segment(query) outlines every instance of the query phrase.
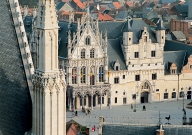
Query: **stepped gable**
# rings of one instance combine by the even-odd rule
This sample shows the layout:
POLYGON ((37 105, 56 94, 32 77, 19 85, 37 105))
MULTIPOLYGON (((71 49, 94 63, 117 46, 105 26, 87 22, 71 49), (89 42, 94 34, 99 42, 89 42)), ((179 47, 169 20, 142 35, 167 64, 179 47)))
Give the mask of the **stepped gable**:
POLYGON ((23 134, 30 129, 31 129, 31 119, 32 105, 31 100, 24 69, 21 56, 18 42, 13 23, 12 16, 10 11, 9 2, 8 0, 0 0, 0 36, 0 92, 0 134, 7 135, 21 135, 23 134))

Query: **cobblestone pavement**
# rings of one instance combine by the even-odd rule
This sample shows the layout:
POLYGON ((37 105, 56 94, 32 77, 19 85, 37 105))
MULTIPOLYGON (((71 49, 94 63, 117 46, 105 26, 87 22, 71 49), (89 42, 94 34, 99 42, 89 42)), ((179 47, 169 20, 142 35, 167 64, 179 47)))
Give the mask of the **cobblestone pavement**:
MULTIPOLYGON (((182 125, 182 121, 183 113, 182 108, 183 110, 183 100, 179 100, 181 101, 172 101, 160 102, 150 103, 140 104, 136 104, 136 112, 133 112, 133 110, 130 105, 114 106, 112 106, 112 109, 106 108, 104 108, 101 110, 98 108, 91 110, 91 114, 86 115, 86 114, 79 110, 78 112, 78 116, 74 116, 72 112, 67 112, 67 121, 73 119, 77 122, 81 124, 90 128, 91 128, 94 124, 97 128, 99 120, 99 116, 103 116, 106 123, 107 122, 129 123, 138 124, 157 124, 159 121, 159 110, 162 124, 166 124, 168 121, 164 118, 169 116, 169 114, 171 118, 169 122, 169 123, 173 125, 182 125), (146 111, 142 111, 142 108, 144 104, 146 107, 146 111)), ((190 110, 186 108, 185 111, 186 109, 187 122, 189 119, 189 117, 192 117, 192 110, 190 110)), ((192 100, 184 100, 184 106, 186 106, 192 100)), ((97 132, 91 132, 91 135, 93 135, 97 134, 97 132)))

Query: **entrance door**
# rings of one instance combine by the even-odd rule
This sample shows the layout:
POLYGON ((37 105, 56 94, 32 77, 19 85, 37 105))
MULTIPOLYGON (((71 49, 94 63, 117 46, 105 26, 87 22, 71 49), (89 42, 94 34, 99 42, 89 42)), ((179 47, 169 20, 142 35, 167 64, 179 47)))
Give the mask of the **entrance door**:
POLYGON ((141 95, 141 103, 148 103, 148 94, 150 93, 146 92, 142 92, 141 95))
POLYGON ((126 104, 126 98, 123 98, 123 104, 126 104))
POLYGON ((91 96, 89 94, 88 99, 88 106, 91 107, 91 96))
POLYGON ((93 95, 93 105, 95 108, 96 104, 96 95, 93 95))

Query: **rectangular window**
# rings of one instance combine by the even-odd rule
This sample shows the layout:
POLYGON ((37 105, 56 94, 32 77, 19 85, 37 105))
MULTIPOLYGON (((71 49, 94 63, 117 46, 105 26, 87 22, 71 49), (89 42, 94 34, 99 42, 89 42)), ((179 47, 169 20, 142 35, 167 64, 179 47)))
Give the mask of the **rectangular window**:
POLYGON ((114 84, 118 84, 119 83, 119 79, 120 78, 116 77, 114 79, 114 84))
POLYGON ((115 103, 117 103, 117 97, 115 97, 115 103))
POLYGON ((155 51, 151 51, 151 57, 156 57, 156 52, 155 51))
POLYGON ((192 65, 190 65, 190 69, 192 69, 192 65))
POLYGON ((102 65, 100 68, 99 66, 99 82, 103 82, 104 80, 103 71, 104 69, 102 65))
POLYGON ((125 75, 123 75, 123 79, 125 79, 125 75))
POLYGON ((176 92, 172 92, 172 98, 176 98, 176 92))
POLYGON ((159 89, 156 89, 156 92, 159 92, 159 89))
POLYGON ((135 81, 140 81, 140 75, 135 75, 135 81))
POLYGON ((152 74, 152 80, 156 80, 157 78, 157 74, 152 74))
POLYGON ((139 58, 139 52, 135 52, 134 54, 134 58, 139 58))
POLYGON ((168 93, 164 93, 164 99, 168 99, 168 93))

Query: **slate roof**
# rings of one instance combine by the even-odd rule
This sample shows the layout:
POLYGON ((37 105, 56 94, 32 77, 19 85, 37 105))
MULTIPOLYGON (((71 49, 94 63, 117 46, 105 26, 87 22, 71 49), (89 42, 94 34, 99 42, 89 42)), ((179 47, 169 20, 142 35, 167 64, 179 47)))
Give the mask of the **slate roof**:
POLYGON ((109 55, 108 60, 108 66, 110 70, 110 68, 113 69, 113 63, 118 59, 120 66, 120 70, 124 70, 126 69, 126 65, 124 59, 123 53, 121 47, 120 40, 118 39, 109 39, 108 42, 108 57, 109 55))
POLYGON ((56 10, 59 11, 63 6, 66 2, 59 2, 56 7, 56 10))
MULTIPOLYGON (((111 124, 104 124, 102 130, 102 135, 156 135, 156 130, 160 128, 156 125, 151 125, 153 124, 147 125, 133 125, 126 123, 115 123, 111 124)), ((163 125, 164 134, 167 135, 187 135, 191 134, 192 130, 192 128, 190 126, 176 125, 163 125)))
POLYGON ((177 1, 175 0, 161 0, 163 4, 164 3, 172 3, 177 1))
POLYGON ((32 105, 29 91, 26 78, 24 69, 18 43, 17 38, 14 27, 12 17, 9 10, 10 10, 7 0, 1 0, 0 3, 0 24, 1 22, 0 29, 0 84, 0 132, 4 135, 22 135, 31 128, 32 109, 32 105))
MULTIPOLYGON (((123 53, 121 48, 121 44, 122 40, 123 32, 128 31, 128 22, 126 21, 112 21, 110 22, 99 22, 99 30, 102 31, 107 30, 108 40, 108 54, 109 58, 108 63, 109 68, 113 69, 112 65, 118 58, 118 60, 120 64, 120 68, 121 70, 125 70, 126 69, 126 65, 124 59, 123 53)), ((130 21, 131 30, 133 31, 133 44, 138 43, 140 37, 142 33, 143 28, 146 27, 148 28, 150 39, 155 43, 157 42, 155 36, 154 32, 151 29, 142 19, 134 19, 130 21)), ((59 22, 60 29, 59 32, 59 39, 61 39, 59 47, 59 57, 66 58, 67 58, 67 44, 66 46, 67 40, 68 22, 66 22, 62 21, 64 22, 59 22)), ((72 32, 76 32, 77 25, 76 23, 72 23, 70 27, 71 31, 72 32)))
POLYGON ((188 61, 188 57, 192 54, 192 46, 190 45, 179 42, 174 41, 170 40, 166 40, 164 48, 164 51, 177 51, 182 50, 186 52, 186 55, 184 61, 184 65, 186 65, 188 61))
POLYGON ((175 6, 176 10, 181 13, 188 13, 188 5, 184 5, 180 6, 175 6))
POLYGON ((164 58, 165 70, 165 74, 170 74, 170 68, 171 64, 174 64, 172 63, 176 64, 177 68, 177 73, 181 73, 182 68, 183 68, 186 55, 186 51, 165 51, 164 54, 164 58))
POLYGON ((126 19, 129 14, 128 13, 130 12, 126 11, 119 11, 117 15, 115 16, 115 20, 126 20, 126 19))

